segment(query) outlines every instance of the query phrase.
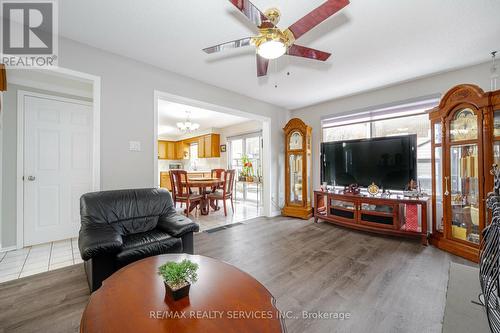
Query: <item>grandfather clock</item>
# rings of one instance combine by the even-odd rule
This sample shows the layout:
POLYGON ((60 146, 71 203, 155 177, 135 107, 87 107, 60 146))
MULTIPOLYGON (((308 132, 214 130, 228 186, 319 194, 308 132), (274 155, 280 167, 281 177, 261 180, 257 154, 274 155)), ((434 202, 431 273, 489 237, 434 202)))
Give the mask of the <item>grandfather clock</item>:
POLYGON ((284 128, 285 134, 285 144, 286 148, 285 159, 285 205, 282 211, 282 215, 306 219, 312 217, 311 195, 312 191, 311 170, 311 136, 312 128, 308 126, 301 120, 297 118, 292 118, 284 128))

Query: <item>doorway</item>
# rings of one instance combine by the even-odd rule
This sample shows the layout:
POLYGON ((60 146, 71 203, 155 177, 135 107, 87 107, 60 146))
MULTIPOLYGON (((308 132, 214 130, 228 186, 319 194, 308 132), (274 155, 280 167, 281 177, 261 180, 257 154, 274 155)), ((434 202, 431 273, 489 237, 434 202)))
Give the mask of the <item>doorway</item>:
POLYGON ((10 94, 16 96, 16 103, 12 104, 17 115, 17 137, 12 142, 17 142, 17 148, 14 153, 17 158, 15 165, 14 207, 16 224, 15 243, 17 248, 63 240, 76 239, 80 226, 80 196, 85 193, 100 190, 100 132, 99 128, 100 116, 100 78, 93 76, 60 68, 55 70, 42 72, 34 70, 21 75, 16 72, 11 75, 10 94), (51 86, 40 82, 52 82, 51 86))
MULTIPOLYGON (((231 147, 230 139, 245 138, 241 151, 248 151, 252 156, 252 163, 259 166, 254 168, 253 177, 260 180, 258 196, 255 186, 249 185, 244 186, 244 191, 240 191, 237 196, 240 205, 236 206, 234 218, 219 216, 224 214, 219 211, 210 213, 199 221, 202 226, 204 222, 211 225, 215 222, 224 223, 232 223, 263 215, 271 217, 271 159, 268 151, 261 148, 270 146, 271 124, 270 118, 191 99, 162 92, 155 91, 154 96, 155 105, 154 160, 154 183, 161 187, 162 168, 166 169, 163 174, 167 173, 170 165, 158 160, 160 155, 158 152, 160 140, 167 141, 173 141, 177 146, 178 142, 193 144, 193 136, 214 135, 220 138, 219 147, 220 155, 206 159, 192 151, 186 154, 188 157, 179 162, 188 172, 192 170, 205 171, 209 174, 211 169, 220 168, 232 168, 237 169, 241 164, 241 157, 231 158, 231 147), (199 125, 197 132, 179 135, 179 130, 176 126, 178 122, 185 120, 182 116, 186 110, 190 111, 191 121, 199 125), (254 207, 244 207, 243 194, 247 200, 253 199, 254 203, 247 201, 254 207), (236 122, 227 124, 235 118, 243 118, 244 122, 236 122), (256 209, 255 204, 259 197, 259 209, 256 209), (246 138, 247 134, 253 134, 246 138)), ((244 185, 236 185, 238 189, 244 185)))
POLYGON ((46 95, 36 94, 20 91, 19 96, 20 107, 24 117, 24 141, 23 185, 24 247, 69 238, 77 237, 80 226, 79 199, 82 194, 92 191, 92 103, 46 95))

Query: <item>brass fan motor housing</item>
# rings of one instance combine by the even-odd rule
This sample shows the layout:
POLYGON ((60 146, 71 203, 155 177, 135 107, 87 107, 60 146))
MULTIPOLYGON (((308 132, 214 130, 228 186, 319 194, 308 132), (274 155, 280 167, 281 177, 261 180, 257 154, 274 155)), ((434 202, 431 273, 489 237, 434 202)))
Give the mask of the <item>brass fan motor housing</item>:
MULTIPOLYGON (((283 31, 276 27, 271 28, 261 28, 258 36, 252 38, 251 43, 257 47, 266 42, 272 40, 281 42, 288 48, 295 42, 295 38, 292 32, 287 29, 283 31)), ((264 15, 276 26, 280 19, 281 13, 277 8, 272 8, 265 11, 264 15)))
POLYGON ((264 14, 269 20, 274 25, 276 26, 279 21, 280 21, 281 13, 278 8, 270 8, 265 11, 264 14))

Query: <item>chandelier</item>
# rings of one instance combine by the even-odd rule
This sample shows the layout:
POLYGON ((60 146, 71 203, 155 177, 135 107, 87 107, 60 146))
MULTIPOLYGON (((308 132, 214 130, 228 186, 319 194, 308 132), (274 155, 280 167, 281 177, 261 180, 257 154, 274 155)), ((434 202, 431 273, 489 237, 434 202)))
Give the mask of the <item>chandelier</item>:
POLYGON ((186 121, 182 122, 179 122, 176 124, 179 130, 186 133, 195 131, 199 129, 200 125, 197 123, 193 123, 190 118, 191 114, 190 111, 186 111, 186 121))

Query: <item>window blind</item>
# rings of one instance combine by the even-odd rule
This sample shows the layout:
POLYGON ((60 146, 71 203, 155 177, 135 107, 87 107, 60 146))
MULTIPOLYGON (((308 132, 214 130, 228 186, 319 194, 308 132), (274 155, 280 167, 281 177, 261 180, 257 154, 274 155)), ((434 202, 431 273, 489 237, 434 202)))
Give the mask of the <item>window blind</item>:
POLYGON ((352 111, 336 115, 327 116, 322 118, 322 128, 326 128, 373 121, 380 120, 403 117, 427 113, 432 108, 439 104, 440 96, 433 95, 428 97, 418 99, 418 100, 395 103, 381 106, 352 111))

